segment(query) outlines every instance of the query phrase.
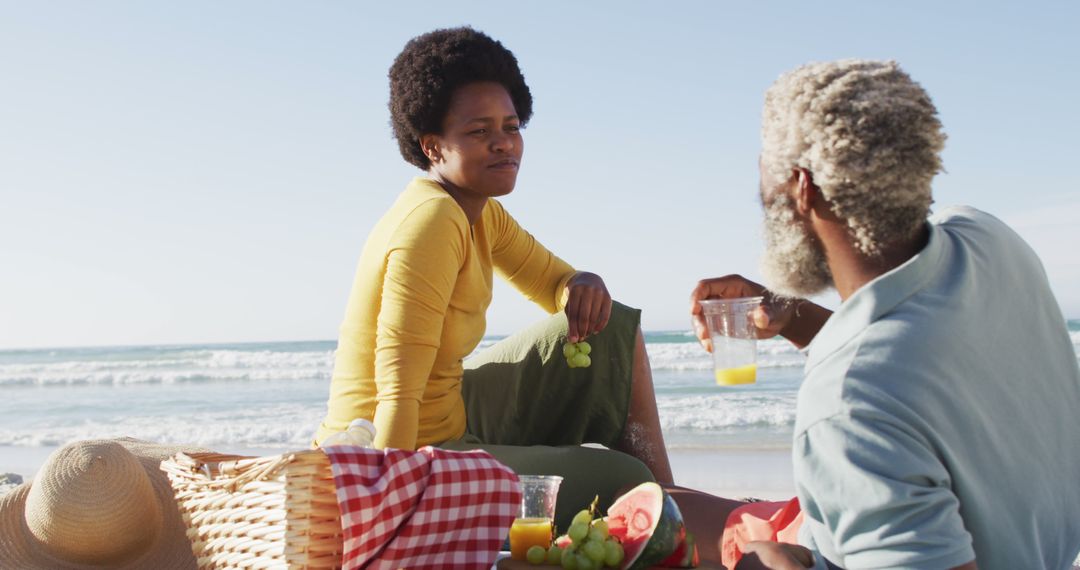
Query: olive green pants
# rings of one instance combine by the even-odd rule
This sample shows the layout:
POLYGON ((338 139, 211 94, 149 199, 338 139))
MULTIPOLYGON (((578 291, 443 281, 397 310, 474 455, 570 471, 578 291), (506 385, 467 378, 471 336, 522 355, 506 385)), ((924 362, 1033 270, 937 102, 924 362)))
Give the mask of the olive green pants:
POLYGON ((564 533, 572 516, 599 496, 601 508, 606 509, 619 490, 654 479, 647 467, 634 457, 609 449, 580 446, 587 442, 612 448, 620 441, 626 422, 630 398, 635 340, 640 321, 640 311, 614 302, 608 325, 602 332, 589 338, 592 363, 588 368, 569 368, 562 351, 567 332, 567 320, 562 312, 498 342, 465 362, 463 393, 466 408, 467 432, 461 439, 445 442, 440 447, 456 450, 483 449, 519 474, 558 475, 563 477, 556 512, 556 526, 564 533))

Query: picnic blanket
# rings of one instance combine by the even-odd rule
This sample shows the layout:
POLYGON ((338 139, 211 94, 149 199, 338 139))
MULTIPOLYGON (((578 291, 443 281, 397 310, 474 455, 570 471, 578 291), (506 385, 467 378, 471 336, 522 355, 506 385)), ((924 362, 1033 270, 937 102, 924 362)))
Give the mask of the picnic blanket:
POLYGON ((351 446, 332 446, 324 449, 330 460, 342 522, 344 538, 343 569, 392 570, 405 567, 411 570, 436 569, 474 569, 492 566, 514 519, 520 511, 521 491, 516 474, 484 451, 450 451, 426 446, 414 452, 394 449, 377 450, 351 446))

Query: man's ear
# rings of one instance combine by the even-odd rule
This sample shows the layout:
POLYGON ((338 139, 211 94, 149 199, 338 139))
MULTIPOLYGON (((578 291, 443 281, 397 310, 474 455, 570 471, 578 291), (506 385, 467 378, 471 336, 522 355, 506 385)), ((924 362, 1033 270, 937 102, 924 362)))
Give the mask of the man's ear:
POLYGON ((815 206, 817 202, 821 199, 820 190, 813 182, 812 173, 808 170, 801 167, 793 168, 793 176, 796 180, 795 190, 794 188, 796 205, 797 209, 801 215, 808 216, 815 206))

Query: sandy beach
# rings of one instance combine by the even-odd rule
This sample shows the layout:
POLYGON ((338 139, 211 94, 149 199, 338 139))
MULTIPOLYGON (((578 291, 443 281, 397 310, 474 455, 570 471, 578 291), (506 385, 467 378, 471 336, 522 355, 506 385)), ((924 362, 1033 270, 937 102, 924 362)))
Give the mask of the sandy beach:
POLYGON ((795 495, 790 450, 782 449, 752 450, 713 451, 673 451, 669 456, 677 484, 728 498, 738 498, 751 497, 770 500, 787 500, 795 495))
MULTIPOLYGON (((776 449, 758 450, 746 450, 672 451, 669 456, 677 484, 730 498, 753 497, 774 500, 785 500, 794 496, 794 488, 789 451, 776 449)), ((16 473, 29 482, 56 447, 36 447, 0 446, 0 473, 16 473)), ((236 447, 215 449, 220 452, 255 456, 272 455, 292 450, 288 448, 266 448, 236 447)))

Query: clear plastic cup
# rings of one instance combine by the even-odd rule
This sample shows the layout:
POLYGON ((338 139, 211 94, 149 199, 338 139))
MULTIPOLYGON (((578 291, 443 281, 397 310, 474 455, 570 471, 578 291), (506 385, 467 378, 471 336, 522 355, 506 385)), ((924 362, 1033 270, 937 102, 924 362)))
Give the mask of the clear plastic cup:
POLYGON ((700 301, 703 311, 703 315, 711 340, 713 349, 712 353, 716 383, 722 386, 728 386, 754 383, 756 379, 756 328, 751 317, 752 311, 762 303, 762 296, 725 299, 709 299, 700 301))
POLYGON ((531 546, 538 545, 548 550, 552 542, 553 534, 553 522, 558 491, 563 478, 559 476, 531 475, 519 475, 522 492, 521 510, 518 517, 514 520, 509 533, 511 558, 515 560, 526 560, 526 553, 531 546))

